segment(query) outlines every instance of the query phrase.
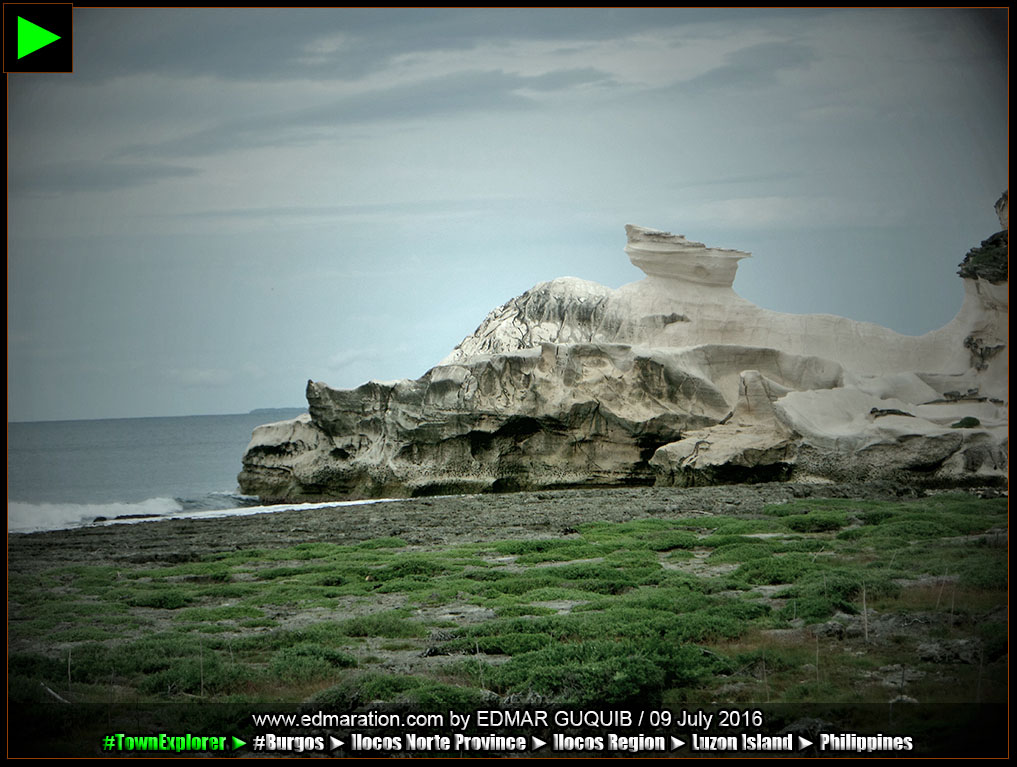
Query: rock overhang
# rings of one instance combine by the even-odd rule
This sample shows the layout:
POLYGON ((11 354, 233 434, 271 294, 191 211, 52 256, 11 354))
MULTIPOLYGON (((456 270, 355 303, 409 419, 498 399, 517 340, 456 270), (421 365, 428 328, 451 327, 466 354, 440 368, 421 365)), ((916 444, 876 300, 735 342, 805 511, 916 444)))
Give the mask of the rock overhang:
POLYGON ((649 276, 692 283, 708 287, 719 287, 730 288, 733 284, 739 260, 750 257, 751 253, 735 250, 709 247, 702 243, 687 239, 684 235, 628 224, 625 228, 627 236, 626 252, 632 264, 649 276))
POLYGON ((788 315, 761 309, 730 289, 743 251, 715 248, 663 231, 628 224, 626 254, 649 277, 617 290, 574 277, 546 281, 495 309, 448 357, 419 379, 370 383, 346 392, 308 382, 309 417, 258 429, 245 457, 240 481, 243 492, 273 499, 298 500, 642 484, 699 484, 812 478, 842 480, 891 478, 935 485, 1006 480, 1008 432, 1008 285, 976 276, 964 278, 965 301, 956 318, 945 327, 916 338, 834 315, 788 315))

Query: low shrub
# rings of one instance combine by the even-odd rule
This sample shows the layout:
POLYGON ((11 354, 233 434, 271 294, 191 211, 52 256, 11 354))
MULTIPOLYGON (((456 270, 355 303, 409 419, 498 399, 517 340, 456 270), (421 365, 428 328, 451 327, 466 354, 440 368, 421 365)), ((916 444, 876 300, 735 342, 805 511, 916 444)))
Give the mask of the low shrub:
POLYGON ((268 669, 280 680, 301 682, 329 676, 339 669, 357 666, 356 658, 340 650, 305 642, 278 650, 273 656, 268 669))

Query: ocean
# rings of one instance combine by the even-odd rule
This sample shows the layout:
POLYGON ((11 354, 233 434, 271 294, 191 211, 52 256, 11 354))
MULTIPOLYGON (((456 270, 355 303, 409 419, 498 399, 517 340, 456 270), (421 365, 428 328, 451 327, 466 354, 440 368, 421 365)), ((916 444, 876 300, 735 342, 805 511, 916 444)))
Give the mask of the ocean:
POLYGON ((8 532, 28 532, 71 528, 98 523, 127 522, 156 518, 252 513, 326 504, 304 504, 262 508, 256 499, 238 493, 236 477, 241 469, 241 460, 255 426, 297 416, 301 409, 282 409, 250 414, 8 423, 8 532))

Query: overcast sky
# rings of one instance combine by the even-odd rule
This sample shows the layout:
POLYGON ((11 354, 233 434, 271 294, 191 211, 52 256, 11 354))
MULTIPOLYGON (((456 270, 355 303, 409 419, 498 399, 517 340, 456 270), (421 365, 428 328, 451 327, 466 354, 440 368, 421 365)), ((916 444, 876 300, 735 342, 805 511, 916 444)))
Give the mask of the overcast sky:
POLYGON ((962 288, 955 269, 967 249, 1000 228, 991 207, 1008 182, 1006 11, 524 10, 130 10, 77 8, 74 13, 74 75, 9 75, 8 421, 243 412, 256 407, 300 406, 307 378, 347 388, 371 379, 416 378, 448 353, 491 309, 541 281, 571 274, 615 287, 642 278, 623 253, 625 223, 666 229, 712 245, 751 251, 734 284, 738 293, 772 310, 841 314, 918 335, 947 323, 960 307, 962 288))

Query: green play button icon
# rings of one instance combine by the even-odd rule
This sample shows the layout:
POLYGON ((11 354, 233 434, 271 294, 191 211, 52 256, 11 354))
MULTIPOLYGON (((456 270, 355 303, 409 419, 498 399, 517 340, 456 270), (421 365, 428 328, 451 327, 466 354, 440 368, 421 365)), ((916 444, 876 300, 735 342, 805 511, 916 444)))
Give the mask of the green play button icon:
POLYGON ((17 21, 17 58, 20 59, 60 39, 60 36, 55 34, 32 22, 18 16, 17 21))
POLYGON ((56 3, 44 2, 35 4, 21 3, 4 3, 3 11, 4 57, 4 72, 29 74, 58 73, 73 74, 73 21, 74 11, 72 3, 56 3))

